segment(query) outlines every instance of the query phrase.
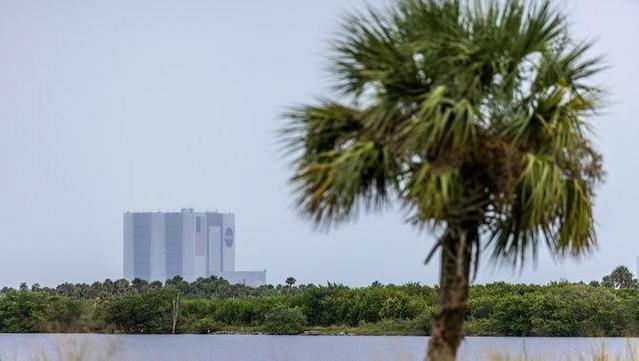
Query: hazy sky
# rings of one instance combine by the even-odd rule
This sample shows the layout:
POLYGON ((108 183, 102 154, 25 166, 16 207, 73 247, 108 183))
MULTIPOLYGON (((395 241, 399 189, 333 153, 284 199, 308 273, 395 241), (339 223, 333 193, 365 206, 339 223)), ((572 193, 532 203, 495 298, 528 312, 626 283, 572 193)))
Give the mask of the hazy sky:
MULTIPOLYGON (((324 234, 316 231, 293 211, 286 162, 279 158, 274 132, 282 123, 278 115, 287 107, 324 95, 331 80, 325 71, 327 43, 345 9, 361 7, 362 2, 337 0, 220 1, 128 0, 0 0, 0 281, 0 285, 15 285, 22 281, 50 285, 65 281, 82 282, 122 277, 122 213, 127 210, 170 210, 184 207, 235 212, 237 225, 237 267, 242 270, 267 269, 267 281, 277 284, 290 274, 303 283, 339 282, 360 286, 375 281, 400 283, 409 281, 436 282, 437 264, 422 265, 432 238, 403 223, 401 213, 390 211, 365 217, 324 234)), ((478 282, 500 280, 543 283, 564 278, 571 280, 595 280, 619 264, 627 264, 634 272, 639 249, 637 225, 639 154, 637 150, 639 102, 639 40, 639 5, 633 0, 567 0, 576 37, 597 39, 596 53, 604 54, 610 67, 599 79, 609 89, 608 108, 594 123, 608 176, 598 195, 596 208, 600 245, 598 251, 584 260, 556 262, 544 253, 535 267, 531 264, 520 271, 483 264, 478 282)))

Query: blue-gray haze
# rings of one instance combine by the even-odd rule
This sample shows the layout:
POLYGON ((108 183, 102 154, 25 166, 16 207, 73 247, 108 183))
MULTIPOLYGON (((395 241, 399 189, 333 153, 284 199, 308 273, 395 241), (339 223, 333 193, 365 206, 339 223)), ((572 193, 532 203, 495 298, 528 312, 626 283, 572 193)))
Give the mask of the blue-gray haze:
MULTIPOLYGON (((405 224, 401 212, 390 210, 380 215, 368 215, 328 233, 317 232, 294 212, 286 162, 279 157, 274 131, 283 123, 278 116, 289 105, 312 101, 316 95, 325 95, 332 82, 326 71, 327 40, 335 33, 341 13, 363 5, 360 1, 326 0, 232 1, 114 0, 0 0, 0 284, 77 282, 122 277, 122 212, 126 210, 164 210, 190 207, 237 213, 237 269, 268 269, 268 281, 276 283, 291 275, 305 283, 339 282, 359 286, 375 281, 401 283, 409 281, 437 282, 437 264, 422 265, 432 237, 405 224)), ((598 80, 609 89, 608 107, 594 124, 609 176, 600 190, 596 208, 600 245, 598 252, 580 261, 556 261, 543 252, 535 268, 531 263, 521 271, 483 265, 478 282, 498 280, 544 283, 552 279, 587 280, 599 278, 618 263, 634 268, 639 251, 635 229, 639 189, 636 184, 639 161, 635 150, 639 138, 638 59, 639 4, 631 0, 567 0, 563 6, 569 10, 577 38, 598 40, 595 52, 605 55, 610 68, 598 80)))

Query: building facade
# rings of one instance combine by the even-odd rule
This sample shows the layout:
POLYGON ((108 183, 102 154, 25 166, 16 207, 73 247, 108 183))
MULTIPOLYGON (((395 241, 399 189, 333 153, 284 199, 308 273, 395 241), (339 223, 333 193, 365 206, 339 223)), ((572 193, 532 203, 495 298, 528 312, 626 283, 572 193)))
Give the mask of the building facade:
POLYGON ((205 212, 198 212, 191 209, 183 209, 179 212, 124 212, 124 277, 130 280, 138 278, 150 281, 156 280, 163 281, 178 275, 191 282, 200 277, 220 276, 232 283, 243 283, 253 287, 265 284, 265 271, 257 272, 235 272, 235 215, 231 213, 205 212))

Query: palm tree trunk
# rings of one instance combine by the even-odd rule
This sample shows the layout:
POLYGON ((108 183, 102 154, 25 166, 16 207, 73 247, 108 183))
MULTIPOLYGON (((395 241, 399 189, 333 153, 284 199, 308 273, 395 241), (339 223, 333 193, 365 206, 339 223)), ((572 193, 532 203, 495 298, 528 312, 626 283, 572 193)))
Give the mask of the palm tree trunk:
POLYGON ((448 231, 443 237, 441 244, 440 286, 437 310, 433 318, 431 335, 425 361, 455 361, 457 350, 463 337, 463 320, 467 307, 471 253, 471 244, 478 236, 476 226, 471 226, 461 231, 448 231))

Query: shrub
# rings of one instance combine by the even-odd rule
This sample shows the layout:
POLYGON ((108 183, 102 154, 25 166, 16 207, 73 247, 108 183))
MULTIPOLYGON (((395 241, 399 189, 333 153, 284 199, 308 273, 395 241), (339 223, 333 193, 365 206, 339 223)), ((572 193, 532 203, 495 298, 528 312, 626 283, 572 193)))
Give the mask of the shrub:
POLYGON ((49 302, 53 297, 48 294, 41 292, 12 291, 0 296, 0 332, 13 333, 28 333, 39 332, 46 321, 46 309, 49 302))
POLYGON ((532 305, 531 320, 531 336, 579 336, 579 321, 577 317, 575 303, 570 303, 565 300, 565 295, 562 296, 550 294, 552 295, 541 295, 534 300, 532 305))
POLYGON ((410 298, 405 294, 401 293, 394 296, 390 296, 383 301, 381 309, 379 313, 380 318, 385 319, 410 319, 414 318, 417 314, 416 310, 412 307, 410 298))
POLYGON ((435 310, 434 306, 429 306, 412 321, 413 327, 413 332, 418 335, 430 335, 432 330, 432 320, 435 310))
POLYGON ((499 336, 500 334, 496 331, 498 328, 494 319, 482 318, 477 319, 471 318, 464 322, 464 335, 481 336, 499 336))
POLYGON ((222 329, 222 325, 213 319, 211 318, 204 318, 202 319, 195 320, 186 326, 185 326, 187 334, 188 333, 207 334, 218 331, 222 329))
POLYGON ((302 297, 301 303, 304 314, 310 325, 314 325, 326 326, 343 323, 347 320, 353 325, 357 324, 360 318, 359 315, 354 315, 353 307, 353 292, 344 286, 329 284, 329 287, 321 287, 312 286, 307 288, 302 297))
POLYGON ((302 333, 307 320, 300 308, 289 308, 281 306, 273 309, 265 315, 264 326, 265 331, 271 334, 284 335, 290 335, 302 333))
POLYGON ((84 326, 82 323, 83 312, 88 313, 83 306, 84 306, 80 301, 62 297, 54 296, 49 300, 46 310, 45 308, 46 320, 39 329, 40 332, 59 333, 77 332, 84 331, 84 326))
POLYGON ((132 333, 169 333, 172 329, 172 323, 173 303, 177 295, 177 291, 172 289, 157 289, 152 290, 145 294, 130 294, 118 297, 107 302, 103 315, 105 322, 113 327, 116 332, 132 333))
POLYGON ((495 322, 496 330, 500 335, 509 336, 527 336, 531 335, 531 318, 532 314, 531 306, 532 302, 531 297, 521 296, 522 295, 512 294, 501 299, 497 302, 493 316, 495 322))

